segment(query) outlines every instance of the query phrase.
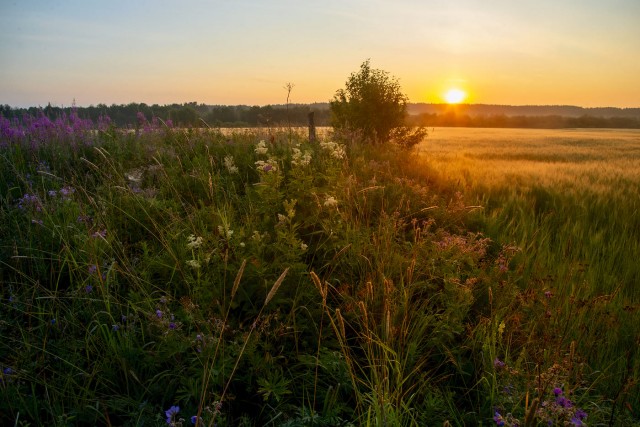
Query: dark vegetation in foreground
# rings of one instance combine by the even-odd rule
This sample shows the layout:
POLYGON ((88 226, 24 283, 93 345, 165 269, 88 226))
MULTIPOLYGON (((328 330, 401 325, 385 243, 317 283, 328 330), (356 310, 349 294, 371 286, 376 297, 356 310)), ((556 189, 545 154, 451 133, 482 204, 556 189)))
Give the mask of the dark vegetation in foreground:
POLYGON ((4 122, 0 145, 0 368, 0 421, 6 425, 257 425, 311 426, 384 425, 635 425, 640 410, 637 308, 611 305, 617 296, 600 292, 594 282, 577 292, 530 266, 526 251, 503 239, 499 226, 522 214, 534 231, 547 224, 527 201, 500 212, 497 193, 486 210, 449 179, 433 173, 417 155, 390 145, 365 145, 340 135, 314 144, 292 133, 247 133, 225 136, 214 130, 181 130, 145 120, 137 133, 121 131, 104 119, 96 124, 72 114, 52 122, 43 116, 30 118, 28 127, 4 122))

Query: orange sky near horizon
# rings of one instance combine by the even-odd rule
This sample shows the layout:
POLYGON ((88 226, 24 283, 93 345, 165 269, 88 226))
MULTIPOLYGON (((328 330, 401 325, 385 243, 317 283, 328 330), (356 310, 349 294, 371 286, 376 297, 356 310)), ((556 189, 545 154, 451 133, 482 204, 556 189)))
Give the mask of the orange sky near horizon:
POLYGON ((611 0, 606 3, 593 0, 544 0, 515 2, 504 0, 463 0, 453 3, 446 0, 330 0, 315 3, 286 0, 207 1, 203 0, 112 1, 106 2, 27 0, 0 4, 0 23, 4 30, 0 36, 0 103, 14 106, 53 105, 86 105, 138 102, 165 104, 196 101, 200 103, 264 105, 286 103, 285 83, 293 83, 291 103, 327 102, 364 60, 371 58, 371 67, 382 69, 397 77, 410 102, 442 103, 447 90, 455 87, 468 93, 464 103, 527 105, 576 105, 586 107, 640 107, 640 2, 633 0, 611 0))

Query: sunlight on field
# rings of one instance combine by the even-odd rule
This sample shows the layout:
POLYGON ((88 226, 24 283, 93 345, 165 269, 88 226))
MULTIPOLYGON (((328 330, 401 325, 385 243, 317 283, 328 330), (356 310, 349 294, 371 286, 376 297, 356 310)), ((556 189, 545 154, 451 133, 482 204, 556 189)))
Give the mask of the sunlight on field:
POLYGON ((427 139, 418 149, 428 158, 428 162, 439 172, 449 177, 459 175, 459 180, 465 179, 467 185, 500 186, 561 185, 566 188, 588 187, 593 191, 619 191, 621 186, 630 188, 640 186, 640 130, 547 130, 513 129, 436 128, 431 130, 427 139))

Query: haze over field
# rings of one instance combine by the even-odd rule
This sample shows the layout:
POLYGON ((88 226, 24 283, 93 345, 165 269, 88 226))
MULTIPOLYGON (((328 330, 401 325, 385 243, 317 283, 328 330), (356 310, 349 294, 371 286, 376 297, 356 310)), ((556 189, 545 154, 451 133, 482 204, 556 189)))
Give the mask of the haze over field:
POLYGON ((359 0, 314 2, 268 1, 170 1, 50 2, 30 0, 0 3, 0 103, 14 106, 69 105, 75 100, 80 105, 143 102, 151 104, 195 101, 211 104, 239 104, 260 105, 285 102, 284 84, 293 82, 292 103, 326 102, 364 59, 371 58, 372 66, 386 70, 397 77, 412 102, 440 103, 445 101, 490 104, 640 107, 640 25, 640 2, 635 0, 589 1, 477 1, 359 0))

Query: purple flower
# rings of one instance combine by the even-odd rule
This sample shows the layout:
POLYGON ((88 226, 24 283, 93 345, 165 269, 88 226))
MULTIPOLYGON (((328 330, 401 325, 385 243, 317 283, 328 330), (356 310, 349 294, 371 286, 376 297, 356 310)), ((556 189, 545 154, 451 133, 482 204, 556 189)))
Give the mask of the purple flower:
POLYGON ((89 266, 88 269, 89 274, 93 274, 96 273, 98 266, 94 264, 93 264, 89 266))
POLYGON ((584 425, 581 419, 580 419, 575 416, 571 418, 570 422, 572 426, 582 426, 584 425))
POLYGON ((567 399, 563 396, 559 396, 556 400, 556 404, 563 408, 570 408, 574 405, 573 404, 569 399, 567 399))
POLYGON ((104 228, 103 230, 99 230, 95 232, 91 235, 91 237, 96 238, 106 238, 107 231, 104 228))
POLYGON ((75 193, 75 189, 69 186, 65 186, 59 190, 59 192, 63 197, 64 200, 69 200, 71 195, 74 193, 75 193))
POLYGON ((169 329, 173 330, 176 329, 176 324, 174 322, 170 322, 169 325, 169 329))
POLYGON ((201 418, 196 415, 195 415, 191 417, 191 423, 195 425, 199 425, 203 423, 203 422, 202 418, 201 418))
POLYGON ((13 373, 13 369, 10 367, 8 367, 3 369, 3 374, 6 375, 12 375, 13 373))
POLYGON ((495 411, 495 413, 493 419, 497 426, 501 427, 505 425, 504 419, 498 411, 495 411))
POLYGON ((505 367, 506 364, 502 361, 497 358, 495 358, 493 363, 495 368, 498 369, 505 367))
POLYGON ((119 325, 115 324, 112 325, 112 329, 115 333, 116 332, 119 330, 119 325))
POLYGON ((555 388, 554 388, 553 392, 556 397, 563 394, 563 392, 561 388, 557 387, 555 388))
POLYGON ((54 190, 50 190, 49 189, 48 194, 51 197, 55 197, 57 194, 58 193, 54 190))
POLYGON ((85 292, 88 294, 92 292, 93 288, 93 286, 91 285, 87 285, 85 288, 85 292))
POLYGON ((575 414, 575 418, 576 418, 579 420, 583 420, 587 418, 588 414, 583 410, 579 408, 578 408, 575 414))
POLYGON ((167 424, 171 424, 173 420, 173 418, 180 410, 179 406, 172 406, 167 410, 165 411, 166 419, 167 424))
POLYGON ((157 309, 155 312, 156 315, 158 319, 161 319, 163 315, 163 312, 161 310, 157 309))
POLYGON ((273 166, 269 164, 267 164, 263 167, 263 171, 265 172, 268 172, 272 170, 273 168, 273 166))

